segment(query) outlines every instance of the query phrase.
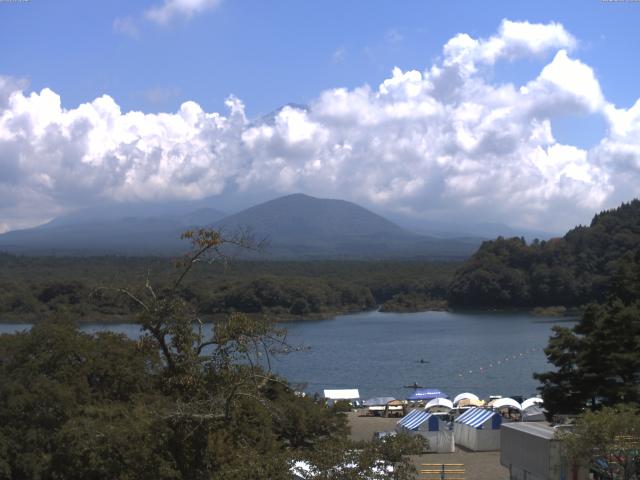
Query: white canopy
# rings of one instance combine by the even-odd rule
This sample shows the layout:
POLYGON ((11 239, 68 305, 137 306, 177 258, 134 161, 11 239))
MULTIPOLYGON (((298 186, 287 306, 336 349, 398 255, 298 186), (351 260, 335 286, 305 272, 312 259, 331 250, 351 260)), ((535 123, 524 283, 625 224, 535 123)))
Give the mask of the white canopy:
POLYGON ((492 406, 494 409, 498 409, 504 407, 510 407, 518 410, 522 410, 522 407, 520 403, 513 399, 508 397, 504 398, 502 398, 498 399, 493 402, 492 406))
POLYGON ((453 409, 453 403, 449 400, 445 398, 438 397, 431 400, 425 405, 425 409, 429 409, 431 407, 438 406, 442 406, 446 407, 450 409, 453 409))
POLYGON ((358 389, 344 389, 330 390, 324 389, 324 397, 329 400, 352 400, 359 399, 360 397, 358 389))
POLYGON ((536 397, 532 397, 523 401, 521 406, 523 411, 530 407, 537 404, 542 404, 544 399, 536 397))
POLYGON ((479 397, 473 393, 465 392, 466 393, 461 393, 456 396, 453 401, 453 405, 457 405, 461 399, 468 399, 476 401, 479 401, 479 397))

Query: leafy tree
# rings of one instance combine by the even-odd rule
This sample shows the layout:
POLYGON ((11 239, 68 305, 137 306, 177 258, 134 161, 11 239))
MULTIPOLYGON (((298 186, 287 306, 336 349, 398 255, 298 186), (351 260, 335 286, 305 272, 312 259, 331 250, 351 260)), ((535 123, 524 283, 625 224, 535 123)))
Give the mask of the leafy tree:
POLYGON ((220 250, 229 243, 245 246, 244 239, 225 239, 217 232, 203 230, 186 234, 194 248, 179 264, 179 272, 170 286, 156 286, 149 279, 142 290, 124 288, 118 289, 140 308, 139 320, 143 334, 137 342, 109 332, 90 335, 81 332, 67 319, 40 322, 28 332, 0 336, 0 474, 3 478, 22 479, 211 479, 290 479, 293 461, 303 458, 324 458, 324 448, 334 446, 338 460, 352 458, 358 460, 350 470, 362 478, 380 461, 398 463, 394 478, 410 478, 410 463, 401 457, 401 451, 412 452, 412 443, 386 450, 376 445, 358 444, 359 454, 354 457, 354 444, 347 441, 345 417, 309 399, 297 397, 286 381, 269 372, 270 357, 285 348, 284 332, 269 321, 234 313, 211 329, 199 320, 197 305, 183 294, 183 280, 202 262, 224 260, 220 250))
MULTIPOLYGON (((640 263, 640 200, 636 199, 613 210, 603 212, 595 216, 588 227, 580 226, 571 230, 563 237, 544 242, 535 241, 528 245, 522 238, 499 238, 493 241, 483 243, 479 250, 459 268, 450 284, 447 299, 453 307, 524 307, 579 306, 592 302, 603 302, 620 283, 619 275, 623 278, 634 275, 633 271, 640 263)), ((620 292, 619 297, 625 301, 635 292, 620 292)))
POLYGON ((623 402, 640 402, 640 310, 638 302, 628 305, 616 299, 604 306, 592 305, 587 308, 580 322, 574 328, 554 327, 554 333, 545 352, 550 363, 556 366, 557 370, 533 375, 543 383, 540 389, 547 409, 551 414, 560 413, 578 413, 588 404, 594 409, 602 405, 612 405, 623 402))
POLYGON ((640 412, 637 405, 620 405, 613 407, 605 407, 595 412, 588 411, 579 416, 574 429, 570 431, 561 431, 558 436, 569 459, 576 464, 588 463, 591 470, 597 472, 600 478, 630 480, 637 477, 640 472, 640 412))
POLYGON ((545 352, 550 363, 556 366, 557 370, 533 375, 543 383, 540 389, 545 401, 545 406, 550 413, 578 413, 588 404, 593 410, 602 405, 611 406, 620 403, 640 403, 640 264, 632 262, 630 256, 629 261, 624 263, 612 277, 612 295, 604 305, 591 304, 586 309, 580 321, 572 328, 554 327, 554 333, 545 352))

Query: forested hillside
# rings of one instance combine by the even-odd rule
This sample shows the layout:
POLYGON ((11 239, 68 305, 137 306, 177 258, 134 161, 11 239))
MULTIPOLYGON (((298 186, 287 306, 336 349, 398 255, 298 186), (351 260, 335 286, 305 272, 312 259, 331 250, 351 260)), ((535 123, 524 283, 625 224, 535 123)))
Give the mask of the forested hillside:
POLYGON ((640 268, 640 201, 636 199, 617 208, 596 214, 589 226, 579 226, 568 232, 564 237, 547 241, 535 241, 528 245, 522 238, 501 238, 485 243, 456 273, 448 291, 448 303, 454 307, 501 307, 576 306, 605 299, 615 283, 621 283, 629 271, 640 268))
MULTIPOLYGON (((267 314, 277 319, 323 317, 343 313, 370 310, 381 304, 388 311, 413 311, 444 304, 448 285, 459 263, 443 263, 396 261, 365 262, 353 261, 261 262, 247 261, 233 261, 227 265, 198 264, 180 291, 180 295, 205 315, 218 315, 235 311, 256 314, 267 314)), ((169 285, 175 274, 173 263, 165 258, 104 256, 100 257, 28 257, 0 254, 0 321, 20 321, 37 322, 50 315, 69 314, 80 321, 117 320, 130 316, 136 305, 125 295, 118 293, 117 289, 126 288, 134 292, 144 286, 147 277, 160 284, 169 285)))

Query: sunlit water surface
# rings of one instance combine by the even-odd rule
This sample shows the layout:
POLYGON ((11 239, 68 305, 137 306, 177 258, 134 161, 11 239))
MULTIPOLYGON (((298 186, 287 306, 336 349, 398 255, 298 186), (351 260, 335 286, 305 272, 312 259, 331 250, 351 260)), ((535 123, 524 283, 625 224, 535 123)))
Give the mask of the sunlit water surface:
MULTIPOLYGON (((403 387, 415 382, 428 388, 439 388, 452 396, 463 391, 473 392, 483 397, 494 394, 527 396, 536 392, 537 382, 532 378, 532 373, 549 370, 543 350, 547 344, 553 325, 572 326, 570 322, 518 313, 469 313, 429 312, 405 314, 373 312, 366 313, 345 315, 329 320, 294 322, 284 324, 288 331, 288 343, 306 348, 271 360, 273 369, 293 383, 305 384, 306 392, 313 393, 329 388, 358 388, 362 398, 377 396, 392 396, 403 398, 413 390, 403 387)), ((140 333, 139 326, 134 324, 95 324, 83 324, 82 330, 92 333, 103 330, 121 332, 135 339, 140 333)), ((9 333, 29 328, 25 325, 0 324, 0 332, 9 333)))

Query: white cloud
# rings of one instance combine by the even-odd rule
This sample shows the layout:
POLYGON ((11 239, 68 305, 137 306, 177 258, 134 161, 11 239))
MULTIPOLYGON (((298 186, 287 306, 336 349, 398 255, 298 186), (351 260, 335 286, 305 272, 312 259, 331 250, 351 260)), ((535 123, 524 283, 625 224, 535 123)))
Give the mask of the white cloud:
POLYGON ((347 57, 347 52, 346 48, 342 47, 338 47, 332 54, 331 57, 332 62, 337 64, 341 64, 345 62, 347 57))
POLYGON ((457 220, 503 221, 524 226, 561 230, 636 194, 640 178, 640 101, 627 110, 607 103, 593 70, 567 53, 577 42, 558 24, 539 25, 505 20, 495 36, 478 40, 462 33, 445 44, 442 61, 422 71, 393 69, 392 75, 376 88, 335 89, 322 92, 306 109, 286 106, 267 121, 247 122, 241 100, 231 97, 227 103, 228 113, 207 113, 195 102, 185 102, 175 114, 123 113, 113 99, 105 95, 71 110, 62 108, 59 96, 49 89, 30 94, 10 79, 0 80, 0 218, 12 228, 30 215, 33 221, 73 207, 107 199, 155 199, 219 197, 236 190, 267 196, 301 191, 315 195, 345 198, 384 210, 457 220), (553 120, 561 115, 604 115, 610 131, 592 150, 557 142, 552 129, 553 120), (524 86, 494 83, 484 67, 499 61, 546 54, 552 59, 524 86))
POLYGON ((139 35, 139 31, 136 22, 134 18, 130 16, 124 17, 119 17, 114 20, 113 25, 113 30, 117 33, 122 34, 128 36, 132 38, 137 38, 139 35))
POLYGON ((176 87, 162 87, 158 86, 147 89, 142 94, 145 100, 150 104, 156 105, 160 105, 166 102, 177 98, 180 94, 180 88, 176 87))
POLYGON ((150 20, 160 25, 167 25, 177 18, 184 18, 188 19, 207 10, 211 10, 219 6, 222 0, 164 0, 163 4, 149 9, 145 12, 145 16, 150 20))
POLYGON ((404 36, 396 29, 391 29, 386 32, 384 37, 386 42, 391 43, 389 44, 394 44, 402 42, 404 40, 404 36))

